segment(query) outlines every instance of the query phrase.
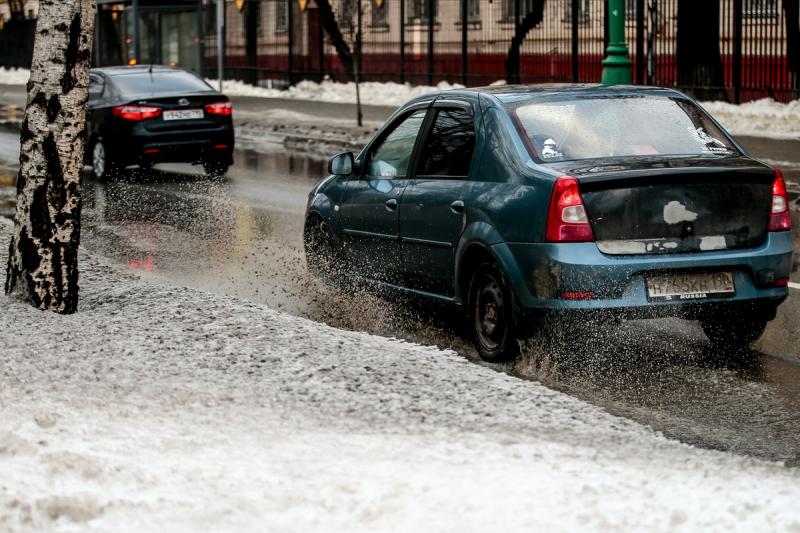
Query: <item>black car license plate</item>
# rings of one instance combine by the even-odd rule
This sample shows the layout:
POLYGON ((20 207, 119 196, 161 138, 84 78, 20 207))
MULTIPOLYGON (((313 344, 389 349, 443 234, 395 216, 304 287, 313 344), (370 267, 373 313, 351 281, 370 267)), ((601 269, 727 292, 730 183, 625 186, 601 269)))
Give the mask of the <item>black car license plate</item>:
POLYGON ((646 279, 647 295, 649 301, 677 301, 703 299, 711 297, 724 297, 736 295, 732 272, 716 272, 712 273, 686 274, 650 277, 646 279))

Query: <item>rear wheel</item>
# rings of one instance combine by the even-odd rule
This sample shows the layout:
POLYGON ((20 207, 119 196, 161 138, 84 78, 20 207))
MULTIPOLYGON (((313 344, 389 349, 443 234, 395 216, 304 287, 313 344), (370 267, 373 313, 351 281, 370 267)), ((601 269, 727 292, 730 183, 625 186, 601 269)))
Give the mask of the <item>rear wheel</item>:
POLYGON ((111 178, 118 174, 120 167, 113 159, 108 152, 102 138, 97 138, 92 145, 92 162, 93 174, 96 180, 102 183, 106 182, 111 178))
POLYGON ((752 313, 733 316, 725 315, 701 318, 700 323, 707 337, 715 348, 742 350, 747 348, 764 333, 768 320, 762 317, 757 317, 752 313))
POLYGON ((469 298, 470 319, 474 341, 480 356, 485 361, 495 363, 505 362, 514 360, 519 355, 519 345, 513 330, 512 317, 512 300, 510 292, 501 270, 494 263, 484 263, 475 272, 470 283, 469 298))

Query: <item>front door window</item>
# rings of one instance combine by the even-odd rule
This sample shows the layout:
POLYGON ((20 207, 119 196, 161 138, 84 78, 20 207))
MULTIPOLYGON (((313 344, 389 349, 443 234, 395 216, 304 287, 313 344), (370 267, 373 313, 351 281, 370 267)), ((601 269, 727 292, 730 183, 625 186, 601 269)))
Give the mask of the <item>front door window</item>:
POLYGON ((411 158, 415 142, 427 110, 418 110, 401 122, 378 146, 369 157, 367 165, 367 175, 371 177, 390 179, 406 177, 408 173, 411 158))

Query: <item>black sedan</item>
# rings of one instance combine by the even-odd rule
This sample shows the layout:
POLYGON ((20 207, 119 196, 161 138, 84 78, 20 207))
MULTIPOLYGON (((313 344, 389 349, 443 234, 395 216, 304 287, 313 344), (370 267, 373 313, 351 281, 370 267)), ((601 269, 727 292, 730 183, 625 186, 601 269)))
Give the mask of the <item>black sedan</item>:
POLYGON ((232 106, 228 98, 215 90, 199 77, 182 69, 162 66, 121 66, 93 69, 90 76, 87 124, 86 162, 92 165, 95 178, 102 182, 113 177, 126 167, 134 164, 146 169, 157 163, 174 162, 201 164, 208 175, 223 176, 231 164, 234 145, 234 133, 232 121, 232 106))

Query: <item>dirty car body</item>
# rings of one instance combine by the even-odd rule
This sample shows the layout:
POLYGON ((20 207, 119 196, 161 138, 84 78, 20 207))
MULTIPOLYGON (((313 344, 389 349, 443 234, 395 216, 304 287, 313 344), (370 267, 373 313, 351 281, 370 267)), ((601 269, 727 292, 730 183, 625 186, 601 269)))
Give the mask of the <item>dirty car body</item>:
POLYGON ((417 98, 399 109, 357 157, 342 153, 331 160, 331 174, 312 190, 307 208, 306 245, 310 265, 319 272, 323 252, 335 261, 332 272, 413 295, 448 302, 466 310, 480 354, 487 360, 498 361, 515 357, 515 339, 530 334, 547 314, 579 316, 584 313, 631 317, 679 316, 700 321, 712 342, 745 346, 759 336, 787 294, 792 253, 788 204, 781 172, 751 158, 698 104, 679 92, 661 88, 569 85, 565 86, 506 87, 440 92, 417 98))
POLYGON ((228 98, 215 90, 204 81, 190 72, 175 67, 142 65, 109 67, 92 69, 90 76, 87 124, 86 162, 93 166, 95 177, 102 181, 128 166, 135 165, 148 167, 158 163, 175 162, 201 164, 208 174, 224 174, 232 163, 234 144, 234 132, 232 120, 232 106, 228 98))

